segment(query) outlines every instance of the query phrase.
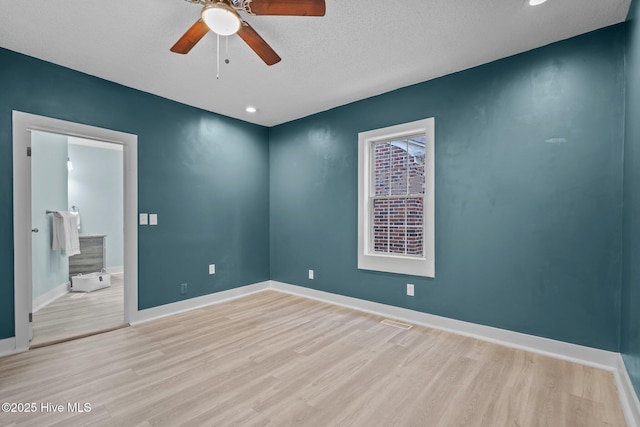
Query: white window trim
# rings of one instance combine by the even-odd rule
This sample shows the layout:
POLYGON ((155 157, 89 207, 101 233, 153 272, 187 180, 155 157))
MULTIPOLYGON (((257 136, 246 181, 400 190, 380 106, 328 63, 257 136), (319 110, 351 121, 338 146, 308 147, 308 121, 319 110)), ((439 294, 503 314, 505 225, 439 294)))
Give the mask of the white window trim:
POLYGON ((435 278, 435 246, 434 195, 435 187, 434 183, 435 173, 434 161, 435 147, 435 120, 433 117, 408 123, 358 133, 358 268, 362 269, 435 278), (381 141, 415 135, 425 134, 425 166, 424 227, 424 257, 407 256, 388 254, 373 253, 370 248, 372 214, 369 209, 372 180, 371 179, 371 160, 373 143, 381 141))

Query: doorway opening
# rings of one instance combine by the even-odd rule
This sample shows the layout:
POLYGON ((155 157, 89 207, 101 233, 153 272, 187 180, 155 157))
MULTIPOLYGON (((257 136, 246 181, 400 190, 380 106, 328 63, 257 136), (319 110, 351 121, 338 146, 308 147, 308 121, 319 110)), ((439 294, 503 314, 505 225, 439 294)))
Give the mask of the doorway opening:
POLYGON ((14 239, 15 350, 20 352, 28 348, 71 339, 121 327, 135 320, 137 312, 137 135, 13 111, 14 239), (73 214, 79 220, 77 234, 78 250, 64 251, 54 250, 52 228, 53 216, 73 214), (80 273, 92 281, 71 280, 80 273), (97 273, 95 282, 89 273, 97 273))
POLYGON ((124 320, 123 203, 123 145, 33 130, 31 134, 32 293, 33 333, 31 348, 55 343, 125 326, 124 320), (52 247, 63 222, 62 214, 71 214, 75 223, 72 231, 76 251, 52 247))

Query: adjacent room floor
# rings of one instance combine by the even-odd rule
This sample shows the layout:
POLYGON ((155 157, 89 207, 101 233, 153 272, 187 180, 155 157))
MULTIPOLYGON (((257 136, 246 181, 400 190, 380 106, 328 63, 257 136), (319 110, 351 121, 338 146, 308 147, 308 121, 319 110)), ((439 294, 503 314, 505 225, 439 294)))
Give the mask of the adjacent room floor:
POLYGON ((55 425, 174 426, 178 425, 307 426, 538 426, 625 426, 625 422, 612 373, 417 325, 407 330, 381 323, 381 317, 273 291, 266 291, 231 301, 119 330, 41 348, 0 359, 0 402, 35 403, 36 413, 0 413, 0 425, 55 425), (47 405, 63 405, 64 411, 52 413, 47 405), (69 412, 88 403, 91 412, 69 412))
POLYGON ((124 326, 124 296, 123 291, 124 287, 123 274, 111 274, 111 286, 88 293, 78 292, 67 293, 36 312, 33 317, 33 338, 31 342, 32 348, 91 334, 124 326))

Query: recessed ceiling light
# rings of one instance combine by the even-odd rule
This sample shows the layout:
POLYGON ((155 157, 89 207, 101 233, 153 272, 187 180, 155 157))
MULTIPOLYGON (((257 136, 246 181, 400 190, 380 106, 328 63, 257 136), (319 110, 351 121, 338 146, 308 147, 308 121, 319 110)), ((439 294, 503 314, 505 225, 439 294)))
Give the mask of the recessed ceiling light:
POLYGON ((245 110, 249 113, 253 113, 257 112, 257 108, 252 106, 247 106, 245 110))
POLYGON ((536 6, 544 3, 548 0, 529 0, 529 5, 534 6, 536 6))

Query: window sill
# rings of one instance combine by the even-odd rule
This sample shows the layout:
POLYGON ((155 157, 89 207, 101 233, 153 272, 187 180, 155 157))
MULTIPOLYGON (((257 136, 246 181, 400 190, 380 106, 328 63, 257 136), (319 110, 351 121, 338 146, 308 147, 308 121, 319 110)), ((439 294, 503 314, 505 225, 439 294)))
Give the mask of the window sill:
POLYGON ((426 277, 435 278, 434 257, 429 259, 422 257, 421 258, 393 255, 369 254, 362 254, 358 256, 358 269, 385 272, 426 277))

